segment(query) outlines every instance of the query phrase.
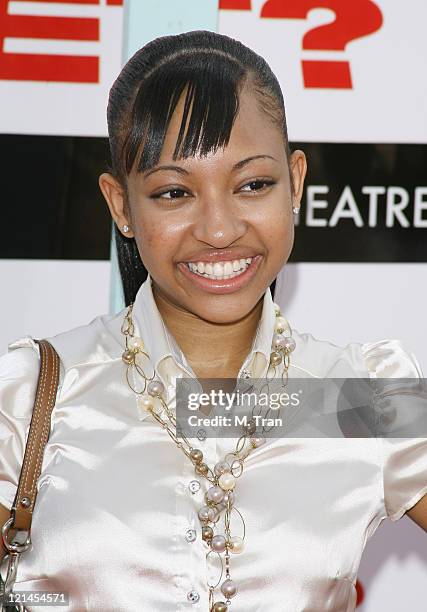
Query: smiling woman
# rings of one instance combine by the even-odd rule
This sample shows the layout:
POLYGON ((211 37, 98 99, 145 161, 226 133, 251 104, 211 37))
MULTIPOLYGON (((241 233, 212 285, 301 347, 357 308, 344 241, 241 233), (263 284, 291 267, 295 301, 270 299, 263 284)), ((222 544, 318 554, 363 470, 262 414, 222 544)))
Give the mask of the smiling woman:
MULTIPOLYGON (((185 261, 199 262, 207 250, 212 258, 211 236, 226 259, 222 249, 244 239, 246 243, 228 255, 228 260, 247 258, 268 247, 262 241, 263 236, 246 236, 244 226, 261 217, 269 228, 269 240, 283 244, 283 253, 277 253, 275 263, 264 254, 262 276, 269 274, 271 284, 289 253, 293 239, 292 198, 299 204, 305 172, 305 159, 302 151, 293 154, 293 173, 289 172, 290 153, 283 97, 277 80, 264 60, 236 41, 205 32, 178 37, 165 37, 146 46, 143 53, 135 54, 124 69, 111 90, 108 115, 112 163, 111 174, 102 176, 99 183, 119 228, 125 225, 132 230, 124 235, 117 231, 119 258, 124 283, 126 304, 133 301, 137 291, 152 262, 145 259, 151 252, 151 234, 162 235, 160 224, 167 219, 168 234, 175 239, 173 260, 179 280, 189 289, 191 276, 179 264, 185 261), (196 230, 197 247, 184 241, 197 213, 206 222, 196 230), (239 224, 234 214, 237 205, 246 212, 239 224), (294 192, 294 174, 298 193, 294 192), (275 227, 282 235, 273 235, 275 227), (222 204, 212 207, 212 200, 222 204), (182 239, 180 246, 176 241, 180 235, 182 239)), ((223 293, 227 293, 231 283, 223 283, 223 293)))
MULTIPOLYGON (((415 357, 394 339, 339 346, 293 329, 275 302, 270 288, 291 253, 294 241, 294 216, 299 210, 306 171, 305 153, 289 149, 284 103, 279 83, 264 60, 238 41, 210 32, 192 32, 154 40, 131 57, 112 87, 108 107, 111 168, 100 176, 99 184, 114 220, 126 309, 49 339, 61 359, 60 382, 37 487, 38 493, 31 531, 32 546, 19 561, 9 555, 9 587, 15 582, 16 590, 65 591, 71 611, 144 610, 159 612, 186 609, 227 612, 235 602, 239 610, 275 612, 352 612, 356 606, 356 578, 364 545, 384 519, 398 520, 409 508, 416 523, 426 527, 425 504, 427 489, 427 438, 393 438, 399 419, 387 430, 391 443, 375 435, 348 436, 334 399, 326 405, 331 435, 302 428, 282 437, 261 426, 268 414, 252 409, 238 439, 229 437, 224 429, 209 434, 202 426, 186 437, 179 420, 178 388, 193 383, 206 394, 222 382, 231 391, 242 383, 253 389, 274 379, 284 392, 294 380, 299 385, 328 378, 361 379, 390 379, 380 398, 390 401, 397 416, 413 406, 396 378, 421 378, 421 370, 415 357)), ((30 336, 13 343, 0 362, 0 523, 5 522, 15 498, 33 407, 39 364, 39 345, 30 336)), ((216 406, 194 415, 215 423, 225 423, 216 406)), ((422 393, 415 393, 423 410, 427 411, 422 393)))

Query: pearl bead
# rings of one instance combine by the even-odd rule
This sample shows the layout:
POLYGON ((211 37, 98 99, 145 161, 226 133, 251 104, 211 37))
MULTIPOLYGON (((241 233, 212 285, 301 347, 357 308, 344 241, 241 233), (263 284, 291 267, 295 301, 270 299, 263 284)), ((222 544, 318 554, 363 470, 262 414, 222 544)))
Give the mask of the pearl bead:
POLYGON ((195 470, 197 474, 204 475, 208 474, 209 469, 207 464, 202 462, 203 463, 198 464, 195 466, 195 470))
POLYGON ((273 303, 273 307, 277 317, 278 315, 279 317, 281 310, 280 312, 280 307, 277 303, 273 303))
POLYGON ((231 473, 226 472, 221 475, 219 479, 219 483, 220 487, 226 490, 229 490, 234 488, 236 483, 236 479, 235 478, 231 473))
POLYGON ((217 504, 223 500, 224 496, 224 491, 221 487, 217 486, 212 486, 214 487, 210 487, 206 493, 208 500, 216 504, 217 504))
POLYGON ((217 552, 224 552, 226 547, 226 540, 225 536, 221 535, 215 535, 212 539, 210 545, 211 545, 211 549, 217 552))
POLYGON ((232 579, 226 579, 221 586, 221 591, 226 598, 231 598, 235 596, 237 592, 237 586, 234 581, 230 580, 232 579))
POLYGON ((198 510, 198 515, 199 519, 203 522, 209 522, 214 520, 215 516, 215 510, 211 507, 207 506, 203 506, 198 510))
POLYGON ((145 394, 141 396, 139 400, 140 406, 146 410, 152 410, 154 407, 154 402, 152 397, 145 394))
POLYGON ((216 476, 220 476, 224 473, 226 472, 230 472, 231 468, 229 464, 225 461, 221 461, 216 464, 214 468, 214 472, 216 476))
POLYGON ((225 602, 217 601, 216 603, 215 601, 213 608, 212 607, 213 612, 226 612, 228 611, 228 607, 226 603, 225 602))
POLYGON ((280 364, 282 360, 282 356, 278 352, 274 351, 270 354, 270 363, 272 366, 276 366, 280 364))
POLYGON ((148 393, 152 396, 161 396, 164 391, 164 386, 162 382, 158 380, 152 380, 148 385, 147 389, 148 393))
POLYGON ((265 444, 266 440, 264 437, 252 437, 251 439, 251 443, 254 448, 260 447, 261 445, 265 444))
POLYGON ((285 341, 285 337, 280 334, 275 333, 273 336, 272 345, 273 350, 277 351, 278 350, 282 350, 284 347, 285 341))
POLYGON ((234 503, 235 499, 235 492, 231 490, 225 491, 222 503, 226 504, 227 506, 228 500, 230 500, 230 503, 231 507, 234 503))
POLYGON ((144 348, 144 344, 142 339, 138 337, 134 336, 135 337, 130 337, 128 340, 128 346, 130 350, 134 351, 143 350, 144 348))
POLYGON ((275 322, 275 328, 276 332, 281 333, 287 329, 288 325, 288 324, 287 320, 283 317, 281 316, 277 316, 275 322))
POLYGON ((212 539, 213 535, 213 531, 212 527, 206 525, 202 527, 202 539, 205 541, 209 541, 212 539))
POLYGON ((284 339, 284 347, 285 351, 289 353, 293 351, 295 348, 296 344, 294 339, 290 336, 286 336, 284 339))
POLYGON ((242 552, 244 547, 244 543, 243 539, 237 536, 235 536, 230 538, 230 541, 232 545, 229 551, 235 554, 238 554, 242 552))
POLYGON ((123 354, 122 355, 122 359, 127 365, 132 364, 134 361, 134 354, 133 352, 129 350, 125 350, 123 354))
POLYGON ((197 463, 201 463, 203 459, 203 452, 199 449, 194 449, 190 451, 190 456, 193 462, 199 464, 197 463))

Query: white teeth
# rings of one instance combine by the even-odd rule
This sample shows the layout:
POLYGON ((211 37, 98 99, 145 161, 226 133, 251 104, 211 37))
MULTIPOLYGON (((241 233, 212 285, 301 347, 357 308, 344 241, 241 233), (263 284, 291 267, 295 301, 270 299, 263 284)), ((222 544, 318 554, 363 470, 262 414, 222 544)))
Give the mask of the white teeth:
POLYGON ((213 274, 219 276, 223 276, 224 272, 224 268, 222 263, 219 262, 215 262, 213 268, 213 274))
POLYGON ((214 264, 205 262, 189 262, 187 265, 192 272, 211 279, 220 280, 231 278, 239 275, 245 271, 248 266, 252 261, 252 258, 241 258, 243 259, 223 262, 215 262, 214 264))

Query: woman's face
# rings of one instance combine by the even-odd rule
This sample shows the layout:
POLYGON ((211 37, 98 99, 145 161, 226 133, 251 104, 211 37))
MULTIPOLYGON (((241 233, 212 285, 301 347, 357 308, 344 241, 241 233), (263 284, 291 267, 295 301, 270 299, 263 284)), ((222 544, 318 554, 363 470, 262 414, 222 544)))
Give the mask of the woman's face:
MULTIPOLYGON (((256 97, 244 90, 240 97, 240 109, 233 128, 228 146, 204 157, 198 156, 176 161, 172 158, 181 122, 182 103, 178 106, 172 119, 158 165, 143 173, 132 172, 128 178, 129 211, 120 202, 120 196, 105 198, 116 201, 109 206, 120 229, 126 223, 131 229, 127 236, 134 234, 142 260, 152 279, 156 290, 173 305, 208 321, 222 323, 235 321, 243 317, 254 308, 289 257, 294 240, 293 205, 299 205, 306 168, 304 153, 293 153, 291 164, 296 193, 292 195, 288 164, 281 130, 259 106, 256 97)), ((102 186, 102 176, 100 181, 104 194, 109 190, 102 186)))

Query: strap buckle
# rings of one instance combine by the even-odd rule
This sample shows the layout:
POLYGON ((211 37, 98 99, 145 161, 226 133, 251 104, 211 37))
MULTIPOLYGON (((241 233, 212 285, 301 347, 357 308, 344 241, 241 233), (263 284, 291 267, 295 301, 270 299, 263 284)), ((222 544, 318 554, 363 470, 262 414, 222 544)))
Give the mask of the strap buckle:
MULTIPOLYGON (((31 538, 29 532, 24 543, 18 543, 14 537, 12 542, 9 541, 9 533, 13 526, 14 518, 10 517, 2 527, 2 537, 4 545, 8 552, 8 563, 5 582, 2 584, 0 606, 0 612, 10 612, 11 609, 20 612, 25 612, 26 608, 21 603, 11 604, 7 604, 10 595, 12 594, 15 581, 16 581, 18 565, 21 553, 27 550, 31 544, 31 538)), ((1 582, 1 574, 0 579, 1 582)))
POLYGON ((9 537, 9 530, 13 529, 14 517, 10 517, 4 524, 2 528, 2 537, 5 548, 9 551, 10 554, 16 553, 19 554, 26 551, 31 545, 31 539, 29 531, 25 542, 21 544, 17 541, 9 542, 8 535, 9 537))

